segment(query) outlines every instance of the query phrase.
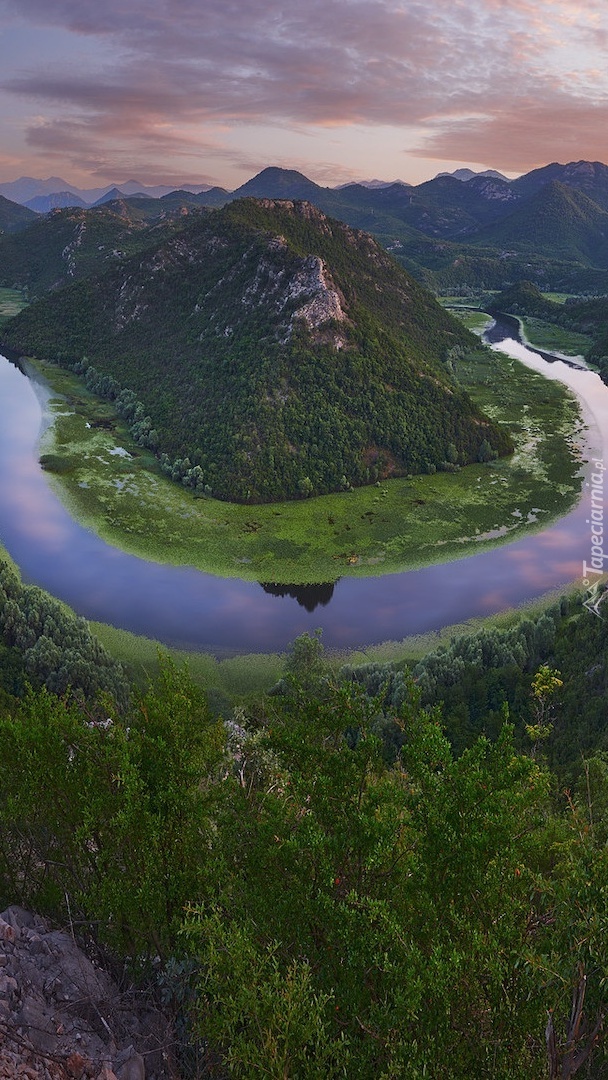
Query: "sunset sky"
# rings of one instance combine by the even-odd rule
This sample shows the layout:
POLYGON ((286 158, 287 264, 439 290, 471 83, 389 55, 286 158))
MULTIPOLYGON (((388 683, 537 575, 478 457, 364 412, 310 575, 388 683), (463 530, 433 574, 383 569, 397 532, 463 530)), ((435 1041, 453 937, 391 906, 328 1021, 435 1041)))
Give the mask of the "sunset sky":
POLYGON ((79 0, 0 0, 1 65, 0 70, 0 181, 53 174, 83 188, 135 178, 144 183, 218 183, 232 189, 269 164, 298 169, 319 183, 332 185, 359 178, 403 179, 416 184, 444 169, 493 167, 511 176, 548 163, 587 159, 608 162, 608 4, 603 0, 312 0, 79 0))

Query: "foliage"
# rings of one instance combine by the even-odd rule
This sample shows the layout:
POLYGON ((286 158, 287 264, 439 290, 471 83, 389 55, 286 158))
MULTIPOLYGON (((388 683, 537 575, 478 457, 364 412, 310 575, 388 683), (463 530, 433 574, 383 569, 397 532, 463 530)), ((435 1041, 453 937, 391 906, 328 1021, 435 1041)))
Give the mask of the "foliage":
POLYGON ((57 915, 96 924, 100 939, 135 957, 163 955, 187 900, 199 894, 205 874, 204 850, 211 837, 210 811, 218 792, 217 782, 223 759, 224 727, 210 718, 202 696, 185 677, 166 664, 155 687, 135 698, 126 716, 118 715, 110 699, 83 707, 42 691, 30 691, 12 716, 0 717, 0 735, 4 750, 0 767, 0 883, 3 896, 57 915))
POLYGON ((14 570, 6 563, 0 561, 0 639, 4 645, 0 658, 0 684, 11 693, 19 692, 25 678, 35 686, 43 686, 55 693, 64 695, 68 690, 91 698, 101 691, 109 693, 121 707, 128 698, 129 688, 123 667, 110 656, 90 630, 86 620, 77 617, 64 605, 36 586, 22 584, 14 570))
MULTIPOLYGON (((530 746, 529 726, 552 727, 543 740, 543 753, 562 784, 572 785, 580 774, 582 758, 608 747, 605 718, 608 705, 608 678, 605 659, 608 640, 608 623, 585 610, 580 596, 571 595, 550 606, 535 618, 522 614, 509 628, 485 627, 474 633, 458 635, 412 664, 411 671, 425 706, 441 703, 446 731, 455 752, 460 753, 482 733, 495 740, 503 726, 505 708, 514 724, 517 746, 527 751, 530 746), (555 695, 548 693, 552 686, 559 692, 555 695)), ((388 756, 392 755, 400 737, 390 720, 390 710, 399 706, 406 692, 408 674, 403 663, 374 664, 343 668, 342 676, 363 685, 372 697, 382 691, 383 735, 388 756)))
POLYGON ((8 235, 18 233, 24 230, 35 221, 37 216, 33 211, 0 195, 0 234, 8 235))
POLYGON ((135 438, 161 455, 161 465, 173 479, 208 494, 239 501, 275 501, 347 489, 385 477, 449 467, 449 447, 460 465, 477 460, 484 439, 500 455, 513 449, 508 434, 488 420, 455 383, 445 362, 455 347, 469 347, 474 339, 368 237, 324 216, 308 205, 242 201, 193 219, 175 237, 97 277, 79 281, 36 302, 7 326, 5 338, 22 351, 54 359, 84 374, 91 389, 115 399, 135 438), (328 289, 338 299, 347 318, 314 315, 310 327, 299 313, 324 302, 328 289))
MULTIPOLYGON (((421 688, 401 669, 379 665, 345 671, 334 681, 315 634, 295 641, 288 661, 287 692, 260 700, 249 714, 240 708, 227 723, 215 721, 185 673, 162 661, 159 678, 151 689, 134 695, 122 718, 109 701, 77 703, 34 689, 10 712, 0 706, 0 886, 3 896, 95 928, 99 938, 138 962, 157 954, 167 963, 160 981, 206 1055, 206 1075, 393 1080, 408 1078, 539 1080, 546 1075, 545 1023, 550 1009, 557 1061, 565 1056, 570 1002, 583 970, 587 987, 576 1048, 593 1050, 589 1076, 600 1075, 607 1059, 592 1033, 606 1009, 605 854, 608 831, 608 767, 605 753, 587 757, 578 781, 564 800, 555 796, 554 781, 539 762, 517 751, 504 710, 495 740, 473 735, 457 755, 442 730, 440 710, 422 705, 421 688), (390 720, 401 735, 387 756, 383 724, 390 720)), ((566 602, 548 618, 517 629, 456 646, 450 656, 482 671, 516 654, 527 668, 527 699, 546 709, 559 679, 547 665, 533 667, 539 652, 553 649, 576 611, 566 602)), ((446 680, 449 657, 426 661, 426 670, 446 680)))
MULTIPOLYGON (((137 201, 135 205, 102 206, 90 209, 71 208, 56 210, 45 216, 35 214, 23 207, 17 208, 28 216, 25 223, 29 226, 0 239, 0 280, 4 285, 21 287, 33 298, 68 282, 97 273, 136 252, 158 243, 162 237, 180 229, 184 219, 170 220, 148 227, 138 211, 137 201)), ((157 215, 162 213, 162 205, 159 201, 157 215)))
POLYGON ((190 910, 188 933, 203 971, 198 1008, 200 1029, 220 1048, 233 1076, 248 1076, 257 1067, 269 1076, 318 1076, 317 1041, 323 1041, 326 1075, 358 1078, 410 1076, 540 1076, 526 1035, 542 1026, 541 1001, 527 1002, 530 969, 514 966, 521 949, 528 905, 528 880, 512 870, 530 858, 537 842, 530 833, 546 782, 530 760, 514 757, 508 733, 493 747, 483 740, 456 763, 434 716, 410 705, 400 716, 407 738, 398 768, 388 769, 373 731, 376 706, 351 688, 334 689, 324 701, 285 697, 255 739, 265 750, 271 767, 245 767, 222 830, 222 855, 231 871, 212 898, 190 910), (481 1044, 472 1016, 483 1017, 485 1037, 481 1044))

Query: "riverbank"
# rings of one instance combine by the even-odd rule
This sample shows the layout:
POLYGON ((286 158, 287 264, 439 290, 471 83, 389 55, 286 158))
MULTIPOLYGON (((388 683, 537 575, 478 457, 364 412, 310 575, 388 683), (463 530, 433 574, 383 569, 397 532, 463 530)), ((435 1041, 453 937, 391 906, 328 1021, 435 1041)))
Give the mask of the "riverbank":
POLYGON ((75 519, 114 546, 145 559, 193 567, 219 576, 289 585, 331 582, 341 577, 372 577, 460 558, 518 538, 567 513, 580 494, 579 451, 582 424, 575 400, 562 386, 530 371, 517 361, 483 349, 457 364, 456 377, 481 407, 498 422, 510 427, 516 442, 516 453, 509 459, 464 468, 457 472, 391 480, 378 485, 310 500, 262 506, 243 506, 195 496, 162 477, 154 457, 135 446, 109 404, 92 396, 72 374, 36 360, 35 368, 53 388, 50 406, 54 421, 45 433, 40 453, 51 486, 75 519))
MULTIPOLYGON (((253 653, 219 657, 206 653, 173 649, 157 641, 106 624, 91 622, 91 629, 109 653, 127 667, 136 683, 147 685, 159 674, 161 658, 167 656, 179 667, 184 666, 194 682, 211 695, 217 705, 224 696, 229 699, 245 699, 249 696, 267 692, 284 674, 286 652, 253 653)), ((373 645, 351 649, 327 649, 324 655, 329 667, 337 671, 343 665, 361 665, 369 663, 394 663, 412 666, 430 652, 443 645, 447 646, 454 637, 491 629, 509 629, 523 618, 537 618, 563 595, 580 595, 579 583, 574 583, 566 589, 552 590, 534 600, 484 618, 479 617, 445 626, 438 630, 408 636, 400 640, 389 640, 373 645)))

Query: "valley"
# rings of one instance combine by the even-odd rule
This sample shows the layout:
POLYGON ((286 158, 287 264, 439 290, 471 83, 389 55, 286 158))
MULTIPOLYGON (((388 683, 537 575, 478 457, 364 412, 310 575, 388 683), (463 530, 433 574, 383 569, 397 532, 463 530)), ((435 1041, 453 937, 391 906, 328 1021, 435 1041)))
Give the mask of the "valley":
MULTIPOLYGON (((31 377, 46 386, 48 424, 39 450, 44 476, 73 519, 113 550, 166 570, 183 567, 185 595, 194 588, 196 616, 190 603, 165 626, 161 603, 151 617, 151 587, 142 582, 110 602, 111 582, 104 571, 104 604, 91 584, 61 586, 63 596, 86 615, 172 644, 213 651, 272 651, 298 633, 315 627, 322 606, 328 645, 346 649, 441 627, 483 613, 485 576, 464 605, 453 602, 449 565, 455 560, 469 592, 481 554, 505 548, 505 571, 523 538, 544 535, 560 519, 569 522, 580 494, 584 436, 578 407, 561 385, 506 355, 476 345, 489 316, 463 308, 467 298, 450 297, 461 327, 364 237, 303 203, 259 199, 152 226, 111 200, 97 211, 55 211, 34 227, 36 259, 28 264, 29 288, 45 293, 5 325, 4 336, 12 346, 59 361, 29 360, 31 377), (351 440, 359 371, 368 379, 360 401, 378 401, 373 455, 356 460, 351 440), (204 427, 218 447, 216 466, 206 449, 191 451, 202 416, 221 420, 218 433, 242 411, 247 423, 232 434, 235 449, 218 472, 228 441, 204 427), (227 614, 222 594, 234 595, 240 596, 234 615, 250 604, 267 630, 251 637, 227 614), (304 432, 302 405, 297 405, 297 439, 281 419, 298 383, 315 404, 304 432), (396 366, 386 369, 387 352, 400 357, 407 422, 385 409, 395 397, 396 366), (424 444, 411 442, 400 465, 394 433, 421 430, 416 394, 425 407, 424 444), (66 254, 76 282, 48 287, 49 277, 30 277, 34 264, 56 275, 66 254), (107 268, 108 248, 94 248, 109 223, 124 249, 116 266, 107 268), (261 406, 241 405, 243 388, 260 385, 261 406), (314 312, 300 341, 294 331, 299 311, 314 312), (433 613, 415 612, 421 592, 434 595, 433 613), (278 499, 275 476, 282 476, 290 501, 278 499), (74 213, 79 241, 65 246, 74 213), (397 336, 403 335, 417 360, 407 360, 397 336), (478 428, 475 444, 462 426, 464 418, 478 428), (325 364, 338 394, 330 405, 325 364), (373 587, 379 615, 362 599, 373 587), (292 448, 282 463, 278 455, 282 439, 292 448), (186 457, 170 458, 162 447, 178 449, 186 457), (344 426, 344 444, 329 435, 344 426), (382 399, 369 378, 383 381, 382 399), (201 350, 207 365, 194 374, 201 350), (87 214, 98 214, 92 234, 87 214), (263 351, 251 349, 257 333, 263 351)), ((559 304, 523 290, 529 311, 519 316, 533 343, 567 351, 590 348, 591 336, 550 321, 559 304)), ((498 591, 492 610, 533 597, 577 577, 577 563, 562 557, 562 576, 528 571, 529 585, 498 591)), ((42 570, 48 559, 42 546, 25 571, 36 580, 58 577, 42 570)), ((5 240, 5 255, 14 275, 16 253, 25 236, 18 231, 5 240)), ((64 520, 73 578, 80 541, 64 520)), ((454 182, 445 180, 437 188, 451 196, 454 182)), ((5 294, 15 306, 19 292, 5 294)))
POLYGON ((36 365, 58 396, 51 405, 54 422, 45 435, 40 456, 49 481, 76 519, 122 550, 156 561, 190 565, 214 574, 300 585, 329 581, 338 576, 373 576, 462 557, 501 539, 514 540, 533 526, 539 529, 568 510, 578 495, 579 456, 573 449, 580 437, 576 409, 556 384, 548 384, 513 361, 479 350, 458 361, 459 382, 482 408, 516 437, 516 454, 506 460, 468 466, 456 472, 391 479, 358 489, 306 500, 251 507, 222 502, 181 489, 162 475, 154 458, 136 445, 110 407, 86 392, 74 377, 50 365, 36 365))
MULTIPOLYGON (((257 530, 247 528, 249 508, 240 507, 231 527, 240 552, 263 552, 257 567, 233 561, 229 568, 241 580, 196 575, 191 568, 199 526, 191 527, 195 512, 208 519, 214 505, 227 552, 231 552, 226 504, 189 496, 163 479, 139 470, 136 483, 150 476, 154 510, 145 527, 158 533, 165 544, 155 552, 164 559, 176 553, 181 532, 184 569, 134 559, 81 530, 50 494, 45 476, 36 465, 39 418, 35 397, 30 406, 30 433, 28 437, 14 397, 4 424, 7 457, 11 452, 20 462, 17 482, 11 484, 11 469, 3 477, 4 536, 26 574, 88 616, 175 644, 212 651, 275 651, 296 634, 323 624, 328 646, 345 649, 432 629, 530 599, 576 578, 581 560, 574 555, 580 539, 582 506, 547 530, 552 515, 537 504, 536 496, 558 498, 561 513, 576 500, 580 485, 578 456, 568 449, 577 412, 557 384, 526 372, 520 392, 526 396, 535 378, 542 390, 536 422, 531 415, 521 434, 527 473, 513 467, 510 497, 517 493, 519 514, 513 514, 513 501, 505 500, 503 522, 496 515, 509 463, 497 462, 419 480, 440 491, 444 507, 450 491, 451 518, 458 512, 454 492, 467 491, 467 472, 472 477, 470 503, 490 513, 488 535, 470 539, 470 550, 498 548, 462 561, 463 545, 459 534, 451 547, 444 541, 453 524, 438 516, 432 560, 437 564, 417 571, 372 576, 365 564, 327 562, 329 574, 316 574, 319 590, 298 589, 291 578, 284 578, 285 589, 277 588, 280 571, 298 574, 297 560, 267 558, 257 530), (544 430, 545 463, 538 447, 532 457, 530 443, 544 430), (561 410, 562 436, 555 435, 556 407, 561 410), (545 415, 545 428, 538 422, 553 392, 554 402, 545 415), (247 575, 272 584, 262 586, 243 580, 247 575), (22 457, 31 460, 26 485, 22 457), (556 471, 561 446, 563 472, 556 471), (461 559, 456 565, 444 561, 451 556, 461 559), (530 532, 529 539, 506 543, 530 532), (31 438, 27 450, 18 439, 31 438)), ((119 547, 133 545, 133 537, 115 527, 109 504, 123 514, 125 464, 133 477, 131 463, 105 429, 86 428, 87 419, 70 410, 58 423, 78 424, 96 464, 93 472, 85 463, 73 490, 97 495, 97 517, 88 521, 96 528, 103 513, 103 531, 119 547), (112 467, 104 488, 94 489, 101 463, 112 467), (115 503, 104 502, 110 491, 115 503)), ((362 538, 371 530, 355 500, 368 499, 372 512, 397 515, 410 481, 394 481, 384 487, 341 494, 343 525, 359 524, 362 538)), ((315 504, 326 507, 326 498, 270 508, 266 521, 280 541, 285 538, 284 524, 276 525, 279 510, 299 526, 292 536, 312 542, 315 504)), ((485 369, 479 384, 490 383, 497 398, 507 398, 505 383, 485 369)), ((515 390, 518 364, 491 352, 489 359, 507 366, 510 387, 515 390)), ((132 524, 136 527, 141 510, 139 496, 130 493, 132 524)), ((403 543, 398 536, 393 569, 404 571, 403 543)), ((16 369, 11 369, 18 396, 29 384, 16 369)), ((420 552, 409 548, 410 559, 420 566, 420 552)), ((384 566, 372 564, 372 574, 381 574, 384 566)), ((62 486, 66 473, 53 481, 62 486)))
POLYGON ((608 1080, 608 6, 596 0, 279 1, 5 2, 2 7, 0 197, 0 1080, 608 1080))

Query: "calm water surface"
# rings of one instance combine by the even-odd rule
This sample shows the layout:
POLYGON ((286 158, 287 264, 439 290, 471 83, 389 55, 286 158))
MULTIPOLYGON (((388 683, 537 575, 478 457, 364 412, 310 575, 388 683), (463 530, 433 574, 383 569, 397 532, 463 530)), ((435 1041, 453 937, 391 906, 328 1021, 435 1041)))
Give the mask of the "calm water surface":
MULTIPOLYGON (((223 653, 282 650, 296 635, 322 626, 324 644, 331 648, 351 648, 436 629, 476 616, 490 615, 581 578, 583 560, 589 556, 587 487, 577 508, 550 528, 521 540, 469 558, 406 573, 365 579, 343 579, 334 584, 299 590, 215 577, 187 568, 151 563, 120 552, 74 522, 50 489, 38 462, 37 445, 43 417, 44 392, 14 365, 0 357, 0 540, 20 567, 24 580, 34 582, 65 601, 79 614, 183 647, 223 653)), ((608 388, 594 372, 574 369, 559 360, 551 363, 512 340, 501 341, 501 350, 521 359, 536 370, 567 383, 582 399, 589 428, 587 456, 608 458, 608 388)))

